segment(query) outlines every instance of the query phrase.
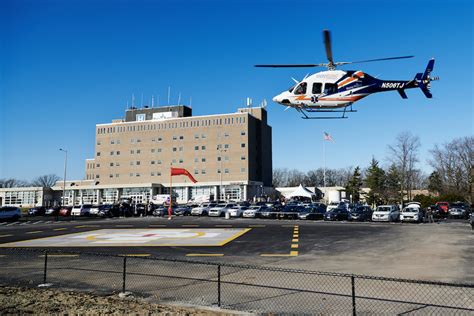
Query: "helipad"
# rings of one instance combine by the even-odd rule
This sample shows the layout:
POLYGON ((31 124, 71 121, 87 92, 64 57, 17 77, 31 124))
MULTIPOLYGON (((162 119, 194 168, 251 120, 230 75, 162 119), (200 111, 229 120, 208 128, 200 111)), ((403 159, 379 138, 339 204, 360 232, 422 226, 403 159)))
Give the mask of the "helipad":
POLYGON ((70 234, 1 244, 1 247, 103 247, 164 246, 222 246, 251 230, 250 228, 190 228, 188 229, 103 229, 79 233, 70 234))

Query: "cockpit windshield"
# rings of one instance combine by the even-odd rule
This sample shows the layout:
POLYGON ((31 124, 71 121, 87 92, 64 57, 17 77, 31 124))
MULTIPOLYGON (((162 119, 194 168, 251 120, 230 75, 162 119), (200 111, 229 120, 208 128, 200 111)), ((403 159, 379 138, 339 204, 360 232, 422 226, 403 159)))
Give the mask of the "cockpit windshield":
POLYGON ((296 86, 296 84, 292 86, 288 89, 288 93, 289 91, 291 93, 294 89, 296 86))
POLYGON ((306 94, 307 87, 307 83, 305 82, 301 82, 296 88, 294 91, 294 93, 295 95, 306 94))

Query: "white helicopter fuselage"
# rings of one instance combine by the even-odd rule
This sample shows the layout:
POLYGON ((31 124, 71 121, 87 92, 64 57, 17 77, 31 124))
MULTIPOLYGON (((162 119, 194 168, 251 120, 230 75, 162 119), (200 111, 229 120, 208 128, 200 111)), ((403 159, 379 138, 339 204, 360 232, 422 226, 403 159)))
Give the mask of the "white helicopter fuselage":
POLYGON ((330 109, 346 107, 368 95, 363 89, 367 88, 362 79, 366 76, 362 71, 354 71, 348 72, 340 70, 330 70, 316 73, 304 79, 288 90, 281 93, 271 99, 275 102, 288 107, 303 108, 310 108, 319 109, 326 108, 330 109))

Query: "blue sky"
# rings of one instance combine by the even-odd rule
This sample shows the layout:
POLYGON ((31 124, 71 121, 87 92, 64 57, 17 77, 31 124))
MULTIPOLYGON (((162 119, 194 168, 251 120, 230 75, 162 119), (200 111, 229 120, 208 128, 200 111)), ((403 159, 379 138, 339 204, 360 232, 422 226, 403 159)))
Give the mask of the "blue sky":
POLYGON ((420 168, 428 172, 429 148, 454 138, 473 134, 473 6, 470 1, 341 1, 336 3, 328 1, 87 1, 1 0, 0 5, 1 64, 0 91, 0 178, 11 177, 29 180, 39 175, 53 173, 62 175, 64 155, 57 148, 69 149, 68 179, 84 178, 84 159, 93 157, 95 124, 122 117, 133 92, 140 106, 142 92, 147 104, 154 93, 165 106, 168 86, 171 86, 171 103, 175 103, 180 92, 185 103, 191 96, 194 115, 232 112, 244 104, 248 96, 257 104, 265 98, 268 102, 269 121, 273 128, 273 166, 305 170, 322 167, 322 131, 328 131, 336 141, 327 145, 327 167, 334 168, 360 165, 365 168, 373 155, 383 162, 388 154, 387 147, 401 131, 410 131, 421 138, 420 168), (415 54, 413 59, 355 65, 341 69, 359 69, 383 79, 410 79, 418 72, 422 72, 431 56, 437 58, 434 73, 442 78, 433 84, 433 100, 426 99, 419 90, 407 90, 408 100, 404 100, 395 92, 372 95, 354 105, 358 111, 345 120, 303 121, 296 112, 271 102, 272 97, 292 85, 291 76, 300 79, 316 69, 259 69, 252 66, 259 63, 317 63, 326 61, 321 33, 324 28, 332 31, 333 53, 336 60, 346 61, 415 54))

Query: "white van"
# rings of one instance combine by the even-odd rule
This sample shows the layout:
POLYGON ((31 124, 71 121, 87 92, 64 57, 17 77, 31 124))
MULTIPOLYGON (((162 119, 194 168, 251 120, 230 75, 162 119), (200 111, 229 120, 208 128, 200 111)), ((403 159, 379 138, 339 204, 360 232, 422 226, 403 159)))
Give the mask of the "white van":
POLYGON ((423 222, 424 218, 424 215, 421 209, 421 204, 417 202, 410 202, 402 211, 400 215, 400 221, 403 222, 419 222, 417 223, 423 222))
POLYGON ((73 207, 71 211, 71 216, 88 216, 90 215, 90 211, 92 207, 92 205, 90 204, 84 204, 82 205, 78 205, 73 207))

